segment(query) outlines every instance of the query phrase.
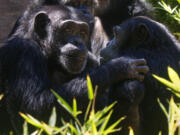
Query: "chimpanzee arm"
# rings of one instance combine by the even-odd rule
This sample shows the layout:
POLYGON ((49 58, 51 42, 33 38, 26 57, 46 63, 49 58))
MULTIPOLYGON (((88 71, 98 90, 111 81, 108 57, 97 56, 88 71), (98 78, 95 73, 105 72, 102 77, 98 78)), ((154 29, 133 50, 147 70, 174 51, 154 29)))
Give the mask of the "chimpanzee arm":
MULTIPOLYGON (((92 81, 92 83, 94 87, 97 85, 99 89, 98 90, 98 95, 101 95, 105 93, 105 89, 115 83, 126 79, 139 77, 140 78, 144 76, 138 74, 136 70, 137 66, 139 68, 136 64, 136 66, 132 66, 134 62, 135 63, 138 64, 139 62, 143 65, 145 61, 142 59, 137 60, 137 59, 128 59, 124 57, 119 57, 121 58, 114 59, 103 65, 95 69, 91 69, 90 71, 86 71, 86 70, 77 77, 68 82, 63 84, 59 86, 59 88, 57 92, 61 95, 67 100, 69 100, 69 102, 72 102, 72 97, 74 97, 79 100, 84 101, 80 103, 82 104, 84 103, 88 103, 87 84, 86 77, 88 73, 92 81)), ((141 66, 145 69, 148 68, 145 66, 141 66)))
POLYGON ((3 75, 4 80, 7 80, 7 84, 8 88, 7 93, 8 101, 13 103, 13 105, 17 105, 15 110, 18 109, 18 111, 28 112, 28 113, 41 110, 41 111, 51 105, 54 99, 50 91, 50 83, 48 78, 48 74, 47 67, 45 59, 40 50, 39 46, 38 46, 33 42, 29 40, 25 40, 16 38, 7 43, 5 46, 0 49, 1 60, 3 75))

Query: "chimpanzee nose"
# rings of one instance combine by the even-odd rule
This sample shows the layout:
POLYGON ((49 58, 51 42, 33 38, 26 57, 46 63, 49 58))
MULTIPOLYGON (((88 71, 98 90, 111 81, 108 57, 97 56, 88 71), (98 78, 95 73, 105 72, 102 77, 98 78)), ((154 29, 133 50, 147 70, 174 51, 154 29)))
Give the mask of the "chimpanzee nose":
POLYGON ((113 28, 114 36, 117 36, 121 33, 122 29, 120 26, 114 26, 113 28))

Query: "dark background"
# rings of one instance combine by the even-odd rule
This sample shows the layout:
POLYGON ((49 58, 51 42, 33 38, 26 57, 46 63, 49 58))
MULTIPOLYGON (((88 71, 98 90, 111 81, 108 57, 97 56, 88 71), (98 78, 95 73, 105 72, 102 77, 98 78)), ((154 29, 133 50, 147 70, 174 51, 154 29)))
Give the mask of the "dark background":
POLYGON ((27 5, 30 0, 0 0, 0 44, 1 46, 3 42, 7 37, 7 36, 11 30, 14 24, 18 17, 19 16, 22 14, 25 9, 27 5))

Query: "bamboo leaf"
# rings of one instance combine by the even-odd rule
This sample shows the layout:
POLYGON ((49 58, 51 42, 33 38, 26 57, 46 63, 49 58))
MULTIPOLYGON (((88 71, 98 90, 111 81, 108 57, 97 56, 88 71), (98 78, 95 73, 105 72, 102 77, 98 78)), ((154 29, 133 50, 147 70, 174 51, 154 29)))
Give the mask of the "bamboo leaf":
POLYGON ((174 84, 167 80, 163 78, 153 74, 152 76, 160 82, 167 86, 168 87, 173 89, 176 90, 177 88, 174 84))
POLYGON ((134 135, 134 132, 132 128, 130 126, 129 128, 129 135, 134 135))
POLYGON ((42 121, 43 128, 45 132, 49 135, 53 135, 53 132, 52 134, 53 130, 53 129, 45 123, 43 122, 42 121))
POLYGON ((23 135, 29 135, 28 129, 28 125, 26 121, 25 121, 23 125, 23 135))
POLYGON ((37 120, 31 116, 30 115, 26 115, 22 113, 20 113, 21 117, 22 117, 30 124, 38 128, 42 128, 42 124, 37 120))
POLYGON ((161 102, 159 98, 157 100, 160 106, 164 113, 166 117, 167 119, 168 117, 168 113, 165 107, 164 106, 161 102))
POLYGON ((77 117, 77 103, 75 98, 73 98, 73 111, 74 117, 77 117))
POLYGON ((55 92, 56 91, 51 90, 54 95, 55 95, 58 100, 58 101, 62 107, 68 111, 72 116, 73 114, 73 110, 69 104, 59 95, 55 92))
POLYGON ((180 86, 180 79, 178 74, 170 67, 168 67, 168 73, 170 80, 173 82, 174 86, 175 84, 178 89, 176 90, 180 90, 180 87, 177 86, 180 86))
POLYGON ((100 128, 99 133, 101 135, 104 131, 104 130, 106 127, 109 120, 111 116, 113 111, 111 111, 108 115, 100 128))
POLYGON ((88 94, 89 100, 92 100, 94 97, 92 83, 89 75, 87 75, 87 80, 88 94))
POLYGON ((52 110, 52 111, 48 124, 53 127, 56 125, 57 116, 56 112, 56 108, 54 106, 52 110))
POLYGON ((0 94, 0 100, 2 100, 4 96, 3 94, 0 94))
MULTIPOLYGON (((105 130, 105 134, 113 133, 115 131, 113 131, 116 126, 122 121, 126 118, 124 117, 121 118, 113 124, 112 125, 108 127, 109 128, 105 130)), ((122 128, 117 129, 120 130, 122 128)))

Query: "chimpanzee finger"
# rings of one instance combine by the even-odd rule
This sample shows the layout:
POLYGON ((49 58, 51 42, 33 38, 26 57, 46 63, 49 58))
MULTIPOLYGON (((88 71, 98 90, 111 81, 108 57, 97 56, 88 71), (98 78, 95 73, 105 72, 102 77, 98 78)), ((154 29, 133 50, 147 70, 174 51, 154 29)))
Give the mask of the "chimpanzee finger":
POLYGON ((147 66, 138 66, 135 68, 137 72, 147 74, 145 73, 149 72, 149 67, 147 66))
POLYGON ((146 60, 142 58, 143 59, 136 59, 132 61, 132 64, 137 65, 147 65, 147 64, 146 60))
POLYGON ((144 79, 144 75, 139 74, 135 77, 138 81, 142 82, 144 79))

